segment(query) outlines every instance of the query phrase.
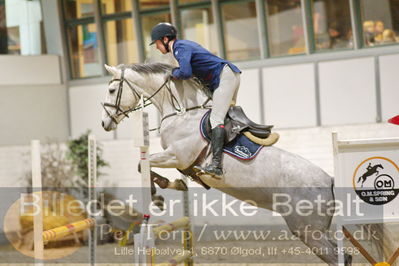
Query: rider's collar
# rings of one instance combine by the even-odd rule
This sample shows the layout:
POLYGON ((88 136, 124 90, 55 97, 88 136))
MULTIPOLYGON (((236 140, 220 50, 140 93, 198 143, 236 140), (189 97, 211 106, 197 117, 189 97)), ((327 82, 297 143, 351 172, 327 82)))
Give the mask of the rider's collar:
POLYGON ((176 39, 175 39, 170 42, 174 42, 170 45, 172 55, 174 53, 175 45, 178 40, 176 39))

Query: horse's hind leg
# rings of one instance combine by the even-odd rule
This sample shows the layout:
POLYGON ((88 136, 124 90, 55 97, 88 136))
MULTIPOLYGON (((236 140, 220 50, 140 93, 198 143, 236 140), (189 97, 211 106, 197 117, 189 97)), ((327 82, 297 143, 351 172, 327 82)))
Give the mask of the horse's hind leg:
MULTIPOLYGON (((326 228, 317 229, 311 224, 315 223, 309 219, 307 224, 305 223, 303 217, 299 220, 295 219, 293 220, 291 216, 290 218, 286 219, 288 227, 293 234, 297 237, 309 248, 311 253, 317 256, 322 260, 329 265, 338 265, 337 245, 332 239, 326 228)), ((308 252, 304 252, 305 254, 309 254, 308 252)))

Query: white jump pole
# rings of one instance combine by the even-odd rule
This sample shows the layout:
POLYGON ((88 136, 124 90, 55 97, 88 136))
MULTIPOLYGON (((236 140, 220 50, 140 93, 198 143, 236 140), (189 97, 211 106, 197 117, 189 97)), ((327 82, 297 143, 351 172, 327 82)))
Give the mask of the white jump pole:
MULTIPOLYGON (((149 130, 148 113, 143 111, 144 105, 144 100, 142 96, 141 101, 142 109, 133 113, 133 132, 134 132, 133 136, 134 146, 140 148, 140 158, 141 180, 141 186, 140 188, 142 192, 141 199, 142 213, 146 215, 150 214, 149 209, 151 201, 151 179, 150 172, 149 149, 149 130)), ((143 219, 140 232, 139 234, 134 235, 135 251, 135 266, 148 265, 152 265, 152 252, 148 256, 148 252, 143 252, 143 249, 153 251, 152 250, 155 246, 154 238, 152 236, 152 230, 148 227, 149 219, 143 219)))
MULTIPOLYGON (((139 234, 134 235, 135 255, 135 266, 150 265, 154 265, 154 255, 153 250, 155 247, 155 238, 161 230, 173 231, 179 228, 184 228, 184 246, 185 250, 183 256, 177 256, 171 260, 177 263, 173 263, 159 264, 162 265, 171 265, 184 262, 186 266, 192 266, 193 263, 191 251, 192 247, 192 234, 190 229, 189 208, 189 202, 188 193, 187 191, 183 193, 184 203, 184 214, 188 217, 184 217, 174 222, 153 229, 148 226, 146 219, 143 220, 139 234), (151 252, 143 252, 143 250, 149 251, 151 252)), ((141 101, 142 109, 133 113, 134 129, 134 146, 140 148, 141 183, 142 195, 141 202, 143 214, 149 214, 149 207, 152 200, 151 197, 151 179, 149 155, 149 130, 148 113, 143 111, 144 105, 144 101, 142 96, 141 101)))
MULTIPOLYGON (((185 250, 189 250, 191 252, 193 248, 193 232, 191 227, 192 225, 190 222, 189 224, 183 233, 183 246, 185 250)), ((189 207, 190 207, 189 199, 189 195, 188 191, 183 191, 183 214, 185 217, 189 217, 189 220, 191 221, 190 215, 190 211, 189 207)), ((191 256, 184 260, 184 265, 187 266, 192 266, 194 265, 193 256, 191 256)), ((184 182, 188 183, 187 176, 183 175, 182 174, 182 178, 184 182)))
MULTIPOLYGON (((97 183, 97 146, 96 139, 95 135, 90 134, 88 137, 88 196, 89 202, 93 202, 90 205, 89 218, 95 219, 95 214, 97 211, 97 205, 93 204, 97 199, 96 187, 97 183)), ((96 224, 90 228, 89 239, 89 261, 91 266, 94 266, 96 263, 96 255, 97 233, 97 229, 96 224)))
MULTIPOLYGON (((133 113, 133 136, 134 146, 140 149, 140 161, 141 175, 141 179, 142 199, 141 197, 142 213, 145 214, 149 214, 149 208, 151 201, 151 181, 150 172, 149 149, 149 121, 148 113, 143 111, 142 109, 133 113)), ((142 106, 144 106, 144 102, 142 98, 142 106)))
POLYGON ((42 231, 43 233, 43 227, 42 206, 43 208, 42 191, 41 161, 40 152, 40 140, 31 140, 31 153, 32 175, 32 198, 34 195, 38 196, 37 209, 34 209, 35 213, 33 221, 34 229, 34 251, 35 265, 42 266, 43 264, 42 260, 44 259, 44 249, 42 231))

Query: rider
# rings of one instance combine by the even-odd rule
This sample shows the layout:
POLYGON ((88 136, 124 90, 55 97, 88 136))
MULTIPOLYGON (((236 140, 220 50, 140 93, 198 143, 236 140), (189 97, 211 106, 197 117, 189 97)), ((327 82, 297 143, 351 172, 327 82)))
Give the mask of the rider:
POLYGON ((150 45, 155 43, 158 50, 163 54, 171 52, 179 63, 179 67, 172 70, 172 78, 177 79, 188 79, 194 75, 205 83, 212 93, 213 106, 210 116, 210 120, 212 131, 211 139, 212 155, 212 162, 204 167, 197 167, 197 169, 219 180, 223 176, 222 163, 222 157, 225 135, 224 120, 231 103, 235 101, 240 82, 240 77, 241 71, 234 65, 228 61, 218 57, 193 41, 177 39, 177 29, 169 23, 162 22, 158 24, 152 29, 151 36, 152 41, 150 45))

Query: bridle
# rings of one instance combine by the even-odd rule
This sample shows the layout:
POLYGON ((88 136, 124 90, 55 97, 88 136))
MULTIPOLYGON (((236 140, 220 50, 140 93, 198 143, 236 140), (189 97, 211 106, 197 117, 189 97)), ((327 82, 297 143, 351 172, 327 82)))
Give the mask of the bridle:
POLYGON ((117 94, 115 104, 109 103, 103 103, 101 104, 107 114, 112 120, 116 124, 118 124, 117 118, 121 115, 128 117, 130 112, 133 112, 152 104, 150 100, 161 91, 161 89, 165 87, 168 91, 170 95, 170 99, 174 109, 176 111, 172 113, 165 116, 161 119, 161 123, 167 118, 184 113, 191 110, 198 109, 211 108, 205 105, 210 101, 211 98, 209 98, 201 105, 185 109, 181 107, 177 99, 174 95, 169 85, 171 79, 169 76, 162 85, 149 97, 144 99, 143 103, 139 106, 131 108, 127 110, 123 110, 120 106, 123 88, 123 83, 126 82, 129 87, 134 95, 140 99, 141 97, 140 95, 132 85, 129 81, 124 78, 125 68, 121 68, 121 75, 120 79, 113 79, 108 83, 110 84, 115 81, 119 82, 117 94), (110 107, 116 110, 115 114, 111 115, 106 107, 110 107))
MULTIPOLYGON (((123 83, 126 82, 128 86, 136 97, 139 99, 142 97, 140 95, 127 79, 124 78, 125 68, 121 68, 121 75, 120 79, 113 79, 107 84, 109 85, 115 81, 119 82, 117 94, 115 104, 109 103, 102 103, 102 106, 107 114, 112 120, 114 122, 118 125, 117 118, 121 115, 126 116, 124 117, 129 117, 128 113, 138 110, 151 104, 150 100, 157 94, 159 93, 162 88, 166 86, 171 93, 170 87, 166 84, 170 81, 169 77, 149 98, 144 99, 144 104, 136 107, 133 107, 127 110, 123 110, 120 106, 121 99, 123 90, 123 83), (108 111, 106 107, 110 107, 116 110, 115 114, 111 115, 109 111, 108 111)), ((172 93, 172 98, 178 103, 176 98, 172 93)))

